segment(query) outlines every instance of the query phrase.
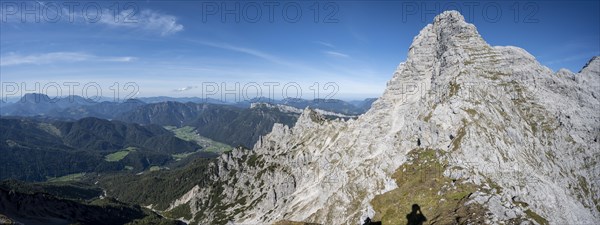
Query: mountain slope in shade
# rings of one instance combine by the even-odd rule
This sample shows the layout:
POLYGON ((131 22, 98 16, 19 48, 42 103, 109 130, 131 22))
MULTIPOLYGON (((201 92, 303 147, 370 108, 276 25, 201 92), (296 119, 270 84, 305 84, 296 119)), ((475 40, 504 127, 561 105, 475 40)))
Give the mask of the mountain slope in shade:
POLYGON ((143 209, 138 206, 131 206, 110 198, 96 199, 90 203, 86 203, 75 200, 63 199, 41 192, 31 193, 25 193, 6 189, 0 186, 0 222, 11 224, 44 225, 87 224, 91 225, 114 224, 155 224, 174 225, 183 224, 180 222, 163 218, 153 212, 143 209))
MULTIPOLYGON (((31 181, 44 181, 48 177, 58 177, 74 173, 119 171, 128 166, 135 171, 141 171, 153 165, 160 166, 173 161, 173 154, 195 152, 202 148, 198 144, 177 138, 173 133, 158 125, 148 125, 144 126, 116 121, 111 121, 95 118, 86 118, 72 122, 58 121, 48 122, 41 122, 31 119, 8 119, 0 118, 0 127, 0 180, 10 178, 31 181), (106 160, 109 154, 133 148, 122 159, 115 161, 106 160)), ((215 156, 208 153, 198 153, 202 156, 215 156)))
POLYGON ((537 62, 534 57, 521 48, 490 46, 482 39, 473 25, 465 22, 463 16, 454 10, 438 16, 415 37, 405 61, 398 66, 382 97, 375 101, 372 108, 354 121, 327 120, 316 112, 305 110, 293 128, 276 123, 271 133, 261 138, 252 151, 233 150, 210 167, 214 184, 207 187, 195 187, 172 204, 171 208, 189 207, 196 224, 224 224, 230 221, 246 224, 286 221, 301 221, 325 224, 357 224, 370 217, 388 224, 405 224, 412 204, 418 204, 430 223, 470 223, 581 224, 596 224, 600 219, 600 148, 600 100, 600 58, 594 58, 577 74, 564 70, 555 73, 537 62))

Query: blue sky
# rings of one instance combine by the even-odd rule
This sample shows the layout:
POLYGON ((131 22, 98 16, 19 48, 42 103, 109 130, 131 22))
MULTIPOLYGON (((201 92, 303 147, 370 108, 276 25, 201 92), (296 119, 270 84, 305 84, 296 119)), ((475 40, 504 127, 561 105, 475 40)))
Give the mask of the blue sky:
POLYGON ((67 82, 78 82, 79 86, 73 86, 74 94, 93 96, 99 88, 104 96, 136 94, 140 96, 177 96, 224 97, 229 101, 259 96, 279 98, 283 97, 360 99, 380 96, 397 65, 404 60, 413 37, 440 12, 446 9, 459 9, 470 23, 474 23, 485 40, 492 45, 510 45, 522 47, 533 55, 543 64, 554 70, 566 68, 577 73, 593 55, 600 55, 600 6, 598 1, 556 1, 544 2, 524 1, 470 2, 369 1, 319 2, 311 1, 269 2, 250 3, 242 1, 217 2, 213 1, 133 1, 133 5, 115 1, 79 2, 66 5, 62 2, 35 2, 3 1, 0 13, 0 69, 3 97, 9 92, 14 93, 15 82, 19 91, 30 92, 37 89, 50 95, 60 93, 69 94, 67 82), (24 7, 39 15, 39 24, 33 14, 23 15, 24 7), (254 93, 260 88, 261 94, 254 93))

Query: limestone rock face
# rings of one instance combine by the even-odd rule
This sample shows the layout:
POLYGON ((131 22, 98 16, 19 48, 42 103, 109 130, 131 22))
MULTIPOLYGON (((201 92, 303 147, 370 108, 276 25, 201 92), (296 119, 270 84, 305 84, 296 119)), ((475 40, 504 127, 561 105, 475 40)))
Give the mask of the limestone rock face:
POLYGON ((442 174, 482 188, 469 195, 467 204, 481 204, 487 209, 486 224, 518 218, 535 223, 543 223, 526 212, 531 211, 552 224, 597 224, 600 220, 600 112, 600 57, 595 57, 577 74, 564 69, 556 73, 538 63, 533 56, 521 48, 490 46, 482 39, 473 25, 467 23, 457 11, 448 11, 439 15, 414 38, 406 61, 398 66, 384 93, 366 114, 347 121, 326 119, 318 113, 306 108, 293 128, 277 125, 250 150, 236 150, 222 157, 214 166, 214 185, 207 188, 195 188, 172 205, 189 204, 199 224, 216 223, 268 224, 283 220, 312 222, 324 224, 357 224, 376 213, 370 203, 375 196, 396 189, 399 185, 391 176, 401 165, 411 162, 406 153, 416 149, 431 149, 445 153, 448 166, 442 174))

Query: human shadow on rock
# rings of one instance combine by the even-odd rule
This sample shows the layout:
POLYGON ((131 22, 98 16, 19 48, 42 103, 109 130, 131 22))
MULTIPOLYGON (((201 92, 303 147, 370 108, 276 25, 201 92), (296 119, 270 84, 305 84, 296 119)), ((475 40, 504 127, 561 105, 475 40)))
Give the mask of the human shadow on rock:
POLYGON ((424 222, 428 220, 426 218, 423 214, 420 209, 420 206, 417 204, 413 204, 411 213, 407 214, 406 216, 408 223, 407 221, 407 225, 423 225, 424 222))

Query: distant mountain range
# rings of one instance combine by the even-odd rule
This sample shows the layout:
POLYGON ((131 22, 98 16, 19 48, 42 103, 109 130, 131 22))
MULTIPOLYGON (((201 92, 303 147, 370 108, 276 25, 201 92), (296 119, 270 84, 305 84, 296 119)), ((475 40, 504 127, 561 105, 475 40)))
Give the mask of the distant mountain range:
POLYGON ((61 119, 80 119, 86 117, 95 117, 109 119, 121 113, 131 110, 136 107, 146 103, 134 99, 130 99, 120 103, 107 101, 101 102, 95 102, 80 96, 70 96, 62 98, 57 98, 53 99, 46 95, 33 93, 24 95, 19 101, 13 103, 7 104, 0 109, 0 115, 5 116, 22 116, 29 117, 34 116, 61 119))
POLYGON ((375 99, 368 99, 361 101, 346 102, 341 100, 329 99, 322 99, 308 100, 291 98, 280 100, 264 98, 256 98, 249 101, 234 103, 228 103, 213 99, 192 98, 151 97, 136 99, 130 99, 123 102, 113 102, 109 101, 95 102, 80 96, 69 96, 61 98, 54 98, 41 94, 26 94, 19 101, 7 104, 0 109, 0 115, 7 117, 13 116, 22 117, 33 117, 39 120, 52 121, 74 121, 89 117, 143 124, 157 124, 163 126, 174 126, 178 127, 189 126, 196 128, 199 134, 217 141, 233 146, 241 145, 247 148, 251 148, 259 137, 270 132, 274 123, 281 123, 291 127, 305 107, 321 110, 326 114, 330 112, 331 117, 350 118, 364 113, 375 99), (262 103, 276 106, 281 105, 296 108, 295 110, 281 110, 276 107, 263 107, 253 108, 251 104, 262 103))
POLYGON ((250 107, 252 103, 265 103, 283 105, 291 106, 296 108, 303 109, 307 107, 314 109, 319 109, 331 112, 339 113, 349 115, 359 115, 364 113, 370 109, 371 105, 376 99, 374 98, 368 98, 364 100, 347 102, 342 100, 334 99, 316 99, 310 100, 295 98, 287 98, 282 100, 278 100, 266 98, 257 98, 247 101, 240 102, 233 104, 237 106, 245 108, 250 107))
POLYGON ((90 99, 79 96, 72 96, 52 98, 44 94, 30 93, 23 96, 20 100, 13 102, 8 102, 2 101, 0 111, 0 116, 37 116, 62 119, 78 119, 86 117, 95 117, 107 119, 112 119, 117 117, 122 114, 132 110, 141 105, 165 102, 193 103, 202 104, 228 105, 240 108, 249 108, 252 103, 265 103, 285 105, 303 109, 307 107, 350 115, 359 115, 367 111, 375 99, 367 99, 360 101, 347 102, 335 99, 318 99, 310 100, 289 98, 281 100, 277 100, 265 98, 257 98, 246 101, 234 103, 220 101, 216 99, 192 97, 178 97, 180 98, 162 96, 156 97, 146 97, 134 99, 130 99, 120 102, 110 101, 106 98, 96 97, 90 99), (93 101, 99 99, 104 101, 93 101))
POLYGON ((146 103, 157 103, 170 101, 186 103, 188 102, 199 103, 223 104, 230 104, 232 103, 222 101, 217 99, 210 98, 188 97, 174 97, 162 96, 158 96, 156 97, 143 97, 137 98, 137 99, 146 103))

